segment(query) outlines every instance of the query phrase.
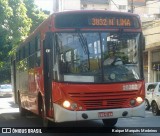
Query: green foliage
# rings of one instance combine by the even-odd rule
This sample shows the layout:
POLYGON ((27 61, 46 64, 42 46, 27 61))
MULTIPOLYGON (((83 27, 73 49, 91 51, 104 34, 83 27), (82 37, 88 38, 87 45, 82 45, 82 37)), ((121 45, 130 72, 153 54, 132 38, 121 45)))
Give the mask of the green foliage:
POLYGON ((14 52, 19 44, 39 25, 48 15, 47 15, 42 11, 38 10, 38 9, 34 3, 34 0, 0 0, 0 16, 1 14, 0 21, 0 83, 5 82, 10 82, 10 55, 14 54, 14 52))
POLYGON ((48 14, 44 14, 48 12, 46 12, 44 13, 43 11, 39 10, 35 4, 34 5, 34 0, 24 0, 25 6, 26 4, 27 12, 27 16, 32 19, 32 25, 30 31, 30 32, 34 32, 32 31, 36 29, 34 28, 37 28, 40 24, 41 23, 48 17, 49 13, 48 14))
POLYGON ((9 25, 12 31, 11 40, 14 46, 15 46, 20 42, 26 38, 29 33, 32 21, 31 20, 27 15, 27 10, 24 3, 23 4, 22 0, 9 0, 9 4, 13 11, 13 16, 11 16, 9 21, 9 25))

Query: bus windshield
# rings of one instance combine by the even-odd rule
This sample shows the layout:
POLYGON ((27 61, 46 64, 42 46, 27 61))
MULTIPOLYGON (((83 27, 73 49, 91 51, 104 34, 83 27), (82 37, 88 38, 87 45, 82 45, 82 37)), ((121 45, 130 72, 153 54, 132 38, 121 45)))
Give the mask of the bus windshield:
POLYGON ((127 33, 121 32, 81 32, 74 33, 56 33, 56 56, 54 56, 55 60, 53 70, 54 73, 58 74, 57 80, 63 82, 70 82, 103 83, 122 82, 139 80, 142 78, 140 72, 139 53, 138 49, 140 45, 139 46, 140 33, 135 33, 131 32, 127 33))

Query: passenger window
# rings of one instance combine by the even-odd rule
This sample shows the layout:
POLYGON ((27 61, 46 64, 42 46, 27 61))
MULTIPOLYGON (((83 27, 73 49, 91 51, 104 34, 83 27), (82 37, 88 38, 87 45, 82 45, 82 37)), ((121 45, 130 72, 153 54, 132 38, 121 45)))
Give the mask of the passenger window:
POLYGON ((40 51, 37 51, 36 56, 36 62, 35 66, 38 67, 40 66, 40 61, 41 55, 40 51))
POLYGON ((36 44, 36 51, 40 50, 40 35, 39 35, 35 38, 36 44))
POLYGON ((17 62, 21 59, 20 58, 19 55, 20 57, 19 53, 20 55, 19 51, 17 51, 16 56, 16 60, 17 62))
POLYGON ((25 57, 26 59, 29 55, 29 44, 28 42, 25 46, 25 57))
POLYGON ((36 54, 32 54, 34 55, 29 56, 29 68, 34 68, 36 58, 36 54))
POLYGON ((36 38, 33 38, 30 43, 30 55, 34 53, 35 51, 36 46, 35 39, 36 38))

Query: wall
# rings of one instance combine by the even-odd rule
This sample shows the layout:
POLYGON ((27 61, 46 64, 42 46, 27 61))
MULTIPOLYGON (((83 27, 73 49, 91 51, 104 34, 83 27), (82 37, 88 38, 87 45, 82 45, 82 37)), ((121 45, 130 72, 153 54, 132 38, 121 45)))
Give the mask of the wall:
POLYGON ((116 11, 127 12, 128 12, 128 0, 113 0, 115 1, 110 1, 110 10, 116 11), (122 5, 126 6, 126 9, 121 10, 123 9, 119 10, 121 9, 119 9, 120 5, 122 6, 122 5))
POLYGON ((159 14, 160 12, 160 2, 154 1, 150 1, 146 2, 146 4, 147 14, 151 15, 155 14, 159 14))
POLYGON ((87 4, 87 7, 82 8, 84 9, 91 10, 108 10, 109 8, 107 4, 87 4))
POLYGON ((160 20, 154 20, 156 21, 152 21, 144 24, 146 25, 143 26, 143 33, 145 37, 145 45, 146 43, 145 50, 144 58, 146 54, 148 57, 147 63, 145 60, 144 62, 145 70, 144 68, 145 77, 149 78, 144 80, 146 80, 146 82, 159 82, 160 80, 160 68, 159 70, 157 66, 160 64, 160 20), (154 67, 155 64, 155 69, 154 67), (148 63, 148 67, 147 65, 148 63))
POLYGON ((146 39, 145 43, 146 41, 146 49, 149 48, 150 48, 154 47, 159 46, 160 38, 160 21, 158 20, 156 21, 154 21, 150 23, 145 25, 146 26, 142 26, 144 27, 143 32, 145 36, 145 41, 146 39))
POLYGON ((80 0, 54 0, 53 10, 54 12, 59 11, 63 11, 76 10, 80 10, 80 0))

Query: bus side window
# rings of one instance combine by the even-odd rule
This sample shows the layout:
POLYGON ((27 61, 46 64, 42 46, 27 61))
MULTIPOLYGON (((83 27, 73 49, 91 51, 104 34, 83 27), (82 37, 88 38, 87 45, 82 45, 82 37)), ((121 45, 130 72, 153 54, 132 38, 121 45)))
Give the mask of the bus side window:
POLYGON ((29 63, 29 68, 33 68, 34 67, 35 59, 33 54, 34 52, 34 47, 33 49, 34 46, 33 41, 32 39, 30 43, 29 41, 29 55, 28 59, 29 63))
POLYGON ((28 42, 25 46, 25 57, 26 59, 29 55, 29 44, 28 42))
POLYGON ((35 47, 36 45, 36 51, 40 50, 40 38, 39 34, 36 38, 35 36, 35 45, 36 43, 35 47))
POLYGON ((31 38, 30 45, 30 55, 34 53, 35 53, 36 47, 36 41, 34 37, 32 40, 31 38))
POLYGON ((17 51, 16 54, 16 60, 18 63, 19 59, 19 51, 17 51))
POLYGON ((28 60, 29 58, 29 68, 34 68, 35 60, 35 55, 30 55, 32 56, 29 56, 28 60))
POLYGON ((29 52, 29 44, 28 42, 25 46, 25 50, 24 48, 25 52, 25 61, 26 71, 28 68, 29 63, 28 65, 29 60, 28 62, 29 52))
POLYGON ((35 60, 36 58, 35 65, 37 67, 41 66, 40 65, 40 59, 41 55, 40 48, 40 36, 38 35, 35 39, 36 43, 35 41, 36 46, 35 44, 36 48, 36 55, 35 58, 36 56, 35 60))
POLYGON ((41 52, 39 51, 37 51, 36 56, 36 62, 35 66, 38 66, 36 67, 40 66, 40 62, 41 52))

